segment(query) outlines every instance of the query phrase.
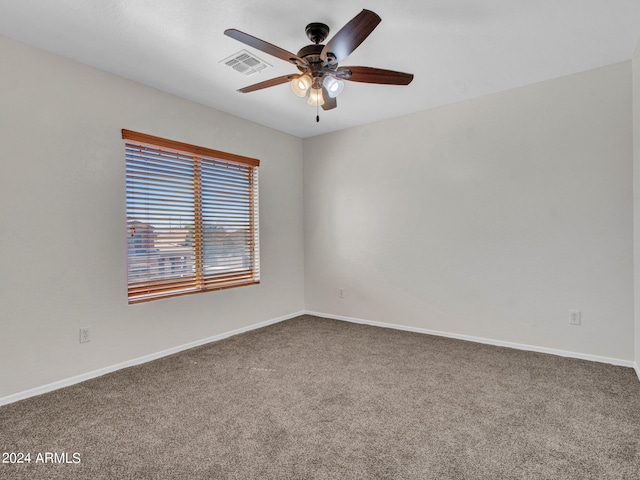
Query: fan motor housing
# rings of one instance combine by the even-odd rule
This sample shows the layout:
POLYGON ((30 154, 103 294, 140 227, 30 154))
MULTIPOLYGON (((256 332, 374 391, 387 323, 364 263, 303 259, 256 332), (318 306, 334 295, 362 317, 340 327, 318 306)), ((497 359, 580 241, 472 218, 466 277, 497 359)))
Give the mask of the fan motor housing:
POLYGON ((297 56, 307 61, 308 63, 308 67, 302 67, 298 65, 300 71, 306 72, 310 69, 313 73, 328 67, 333 70, 337 64, 333 55, 329 53, 326 60, 322 60, 321 53, 325 46, 321 44, 312 44, 304 47, 298 51, 297 56))
POLYGON ((320 58, 320 55, 325 45, 317 44, 311 44, 313 45, 308 45, 299 50, 297 54, 298 57, 308 60, 311 63, 317 62, 320 58))

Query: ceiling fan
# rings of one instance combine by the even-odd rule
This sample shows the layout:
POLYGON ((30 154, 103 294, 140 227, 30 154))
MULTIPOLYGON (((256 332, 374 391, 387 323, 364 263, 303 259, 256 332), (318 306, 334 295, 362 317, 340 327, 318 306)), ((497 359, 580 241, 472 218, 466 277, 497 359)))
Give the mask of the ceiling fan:
MULTIPOLYGON (((301 73, 285 75, 251 85, 238 90, 243 94, 289 82, 295 94, 301 97, 308 97, 308 103, 316 107, 320 106, 326 111, 337 107, 337 98, 344 86, 344 80, 364 83, 398 85, 408 85, 413 79, 413 74, 362 66, 353 66, 339 67, 338 64, 350 54, 367 38, 380 22, 381 18, 375 13, 365 9, 348 22, 326 45, 321 44, 329 35, 329 27, 322 23, 310 23, 305 30, 308 38, 313 43, 302 48, 295 54, 255 37, 235 29, 226 29, 224 34, 256 49, 291 63, 295 65, 301 73)), ((318 115, 315 121, 319 121, 318 115)))

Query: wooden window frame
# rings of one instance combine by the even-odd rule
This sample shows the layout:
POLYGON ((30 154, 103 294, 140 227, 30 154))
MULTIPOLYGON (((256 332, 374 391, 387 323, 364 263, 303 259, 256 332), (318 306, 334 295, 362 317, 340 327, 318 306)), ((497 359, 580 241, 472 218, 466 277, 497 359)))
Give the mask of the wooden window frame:
MULTIPOLYGON (((183 295, 256 284, 260 284, 258 225, 258 202, 257 193, 259 160, 128 130, 122 128, 122 137, 125 141, 127 176, 127 270, 128 300, 130 304, 183 295), (147 274, 133 275, 131 265, 141 256, 134 253, 129 235, 131 222, 143 223, 139 219, 129 215, 129 207, 140 209, 141 201, 129 200, 130 179, 134 178, 139 184, 140 172, 130 173, 131 164, 145 156, 144 152, 158 154, 173 156, 185 165, 192 165, 193 186, 179 192, 193 194, 192 231, 191 244, 182 248, 191 252, 188 272, 172 280, 176 273, 164 275, 159 267, 149 267, 154 263, 147 263, 147 274), (242 216, 247 223, 241 233, 228 233, 233 240, 232 247, 223 247, 211 240, 212 235, 204 230, 212 227, 203 221, 203 202, 208 201, 210 195, 223 195, 226 208, 216 207, 224 215, 237 209, 240 204, 248 206, 242 216), (239 248, 244 252, 248 252, 248 256, 241 256, 244 265, 248 258, 249 267, 222 269, 221 273, 205 273, 205 257, 216 260, 217 256, 205 255, 205 250, 213 248, 223 254, 230 255, 239 248), (247 185, 240 188, 239 199, 234 201, 235 194, 224 197, 227 187, 220 187, 222 194, 215 189, 215 182, 225 178, 217 172, 226 167, 240 175, 246 175, 247 185), (203 194, 203 181, 207 184, 203 194)), ((152 202, 152 209, 168 208, 162 199, 152 202)), ((155 242, 156 235, 147 235, 146 243, 155 242)), ((159 214, 170 215, 170 210, 159 214)), ((184 260, 182 267, 188 265, 184 260)), ((216 268, 208 267, 210 271, 216 268)), ((155 228, 152 224, 147 227, 155 228)))

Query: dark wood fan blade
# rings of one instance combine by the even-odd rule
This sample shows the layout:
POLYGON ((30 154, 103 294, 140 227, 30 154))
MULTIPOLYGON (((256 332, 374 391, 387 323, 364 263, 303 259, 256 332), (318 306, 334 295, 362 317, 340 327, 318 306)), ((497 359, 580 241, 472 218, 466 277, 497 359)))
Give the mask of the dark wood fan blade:
POLYGON ((370 67, 352 66, 347 67, 341 67, 336 70, 334 76, 346 80, 365 83, 398 85, 409 85, 413 79, 413 74, 370 67))
POLYGON ((381 22, 381 18, 373 12, 368 10, 361 10, 363 11, 350 21, 339 31, 335 35, 325 46, 320 55, 322 60, 326 60, 329 55, 335 58, 335 62, 340 62, 355 50, 370 34, 377 26, 381 22))
POLYGON ((331 98, 326 88, 326 87, 323 86, 322 91, 323 89, 323 94, 324 104, 322 105, 322 109, 326 111, 326 110, 330 110, 336 108, 337 106, 337 99, 335 98, 331 98))
POLYGON ((262 51, 268 54, 294 64, 306 64, 305 61, 296 55, 272 44, 235 29, 226 29, 224 34, 247 45, 262 51))
POLYGON ((266 88, 289 82, 291 80, 300 75, 294 74, 286 75, 268 80, 255 84, 248 86, 236 91, 243 93, 247 93, 266 88))

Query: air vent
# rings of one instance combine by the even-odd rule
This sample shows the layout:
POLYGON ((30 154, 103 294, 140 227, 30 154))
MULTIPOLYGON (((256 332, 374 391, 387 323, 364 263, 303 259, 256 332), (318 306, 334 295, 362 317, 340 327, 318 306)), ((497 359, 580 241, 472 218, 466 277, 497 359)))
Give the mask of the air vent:
POLYGON ((220 62, 247 76, 252 75, 265 69, 272 66, 266 62, 257 57, 246 50, 241 50, 241 51, 225 59, 220 62))

